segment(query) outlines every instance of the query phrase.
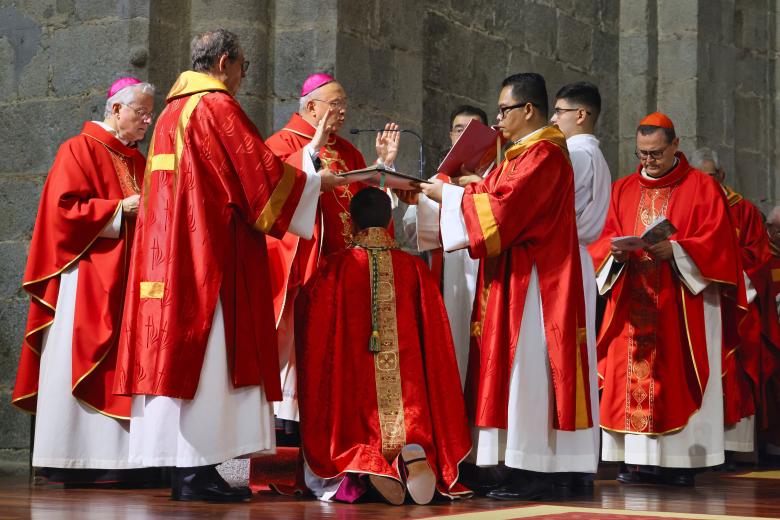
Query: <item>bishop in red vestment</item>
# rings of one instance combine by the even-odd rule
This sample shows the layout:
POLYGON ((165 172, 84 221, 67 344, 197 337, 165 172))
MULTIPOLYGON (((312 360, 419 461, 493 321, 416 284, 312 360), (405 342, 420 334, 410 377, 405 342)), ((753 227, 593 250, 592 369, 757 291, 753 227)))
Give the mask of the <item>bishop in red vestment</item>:
MULTIPOLYGON (((767 217, 767 232, 769 237, 771 254, 770 259, 766 265, 770 288, 766 299, 770 303, 774 300, 777 313, 780 314, 780 206, 775 206, 767 217)), ((767 421, 766 430, 763 436, 766 442, 766 449, 769 454, 780 457, 780 374, 776 370, 771 378, 767 378, 767 388, 765 398, 767 405, 767 421)))
POLYGON ((726 450, 749 452, 754 450, 754 436, 756 425, 761 431, 768 427, 768 417, 774 412, 768 408, 766 399, 767 383, 771 381, 780 366, 780 331, 774 297, 771 293, 770 246, 763 217, 757 207, 732 189, 724 184, 725 174, 718 164, 717 154, 710 149, 702 148, 694 151, 692 164, 720 182, 726 195, 730 214, 737 236, 742 266, 746 277, 748 304, 747 314, 737 323, 739 339, 739 346, 724 352, 723 379, 726 432, 725 443, 726 450), (753 424, 756 414, 761 421, 757 424, 753 424))
MULTIPOLYGON (((720 374, 722 341, 720 307, 728 305, 720 293, 728 291, 735 307, 745 305, 744 285, 736 241, 723 191, 715 180, 690 166, 683 154, 677 152, 678 142, 671 119, 655 112, 641 121, 637 134, 637 154, 641 162, 635 173, 614 183, 609 211, 602 237, 591 246, 601 294, 610 293, 598 340, 599 374, 603 391, 601 400, 602 458, 645 466, 672 468, 694 468, 723 463, 723 407, 720 374), (661 216, 667 218, 677 230, 670 237, 645 249, 626 251, 610 243, 614 237, 640 235, 661 216)), ((625 472, 618 477, 623 483, 661 476, 674 484, 693 485, 693 471, 684 470, 625 472)))
POLYGON ((462 188, 437 181, 421 186, 426 196, 441 203, 441 234, 445 251, 468 248, 471 257, 481 259, 472 322, 472 341, 465 394, 476 440, 474 462, 479 465, 495 465, 502 460, 514 471, 507 484, 487 494, 495 499, 539 499, 547 494, 554 483, 549 473, 575 471, 584 462, 565 455, 565 447, 551 444, 551 428, 569 431, 592 427, 589 401, 584 302, 574 204, 573 174, 563 134, 556 128, 547 126, 547 94, 544 79, 536 73, 522 73, 505 78, 499 98, 499 128, 511 143, 505 152, 505 159, 481 181, 462 188))
POLYGON ((234 98, 248 65, 235 35, 223 29, 204 33, 193 40, 192 57, 193 70, 182 73, 166 97, 167 105, 157 123, 151 143, 126 301, 115 388, 118 394, 133 396, 130 459, 144 465, 175 466, 180 469, 173 480, 172 498, 183 500, 243 500, 250 496, 248 488, 232 489, 219 477, 213 465, 230 458, 275 448, 269 401, 280 399, 277 345, 265 238, 268 233, 280 237, 288 230, 310 237, 314 219, 313 203, 321 190, 343 182, 327 171, 319 175, 311 168, 305 173, 279 160, 265 145, 258 132, 234 98))
POLYGON ((415 502, 426 503, 432 499, 435 484, 442 493, 451 497, 467 491, 456 486, 459 463, 467 456, 471 446, 459 376, 446 313, 437 284, 422 260, 399 250, 386 228, 391 218, 391 203, 386 194, 377 188, 365 188, 352 198, 351 213, 356 231, 353 248, 330 255, 300 295, 296 304, 296 346, 298 365, 302 447, 306 464, 306 482, 319 498, 353 501, 367 488, 359 476, 368 474, 370 482, 392 503, 401 503, 406 486, 415 502))
MULTIPOLYGON (((123 301, 145 159, 136 146, 152 121, 154 87, 135 78, 121 78, 109 90, 104 121, 85 122, 80 133, 61 145, 44 186, 31 242, 23 286, 31 298, 28 319, 12 402, 24 411, 37 414, 33 459, 33 466, 75 469, 92 468, 110 469, 132 467, 127 458, 130 398, 112 395, 123 301)), ((57 472, 69 482, 92 479, 89 473, 57 472)), ((123 480, 123 476, 115 473, 114 480, 123 480)))
MULTIPOLYGON (((272 289, 274 296, 274 308, 278 329, 283 400, 275 404, 275 412, 278 419, 289 421, 298 421, 294 343, 294 312, 295 298, 301 285, 309 279, 324 257, 349 247, 352 239, 352 227, 349 212, 349 204, 353 195, 366 185, 354 182, 323 194, 317 203, 314 236, 310 239, 303 239, 289 232, 279 239, 269 237, 268 244, 272 289)), ((342 86, 331 75, 319 73, 307 77, 302 86, 299 111, 293 114, 287 124, 266 140, 269 149, 287 163, 301 169, 304 160, 314 159, 323 167, 338 173, 364 168, 366 164, 360 151, 338 134, 345 120, 348 106, 347 96, 342 86), (326 132, 314 135, 319 124, 326 124, 326 132)), ((399 137, 397 125, 391 123, 385 126, 387 131, 377 136, 376 146, 379 161, 392 166, 396 156, 399 137)), ((286 429, 295 429, 293 425, 285 424, 286 429)))

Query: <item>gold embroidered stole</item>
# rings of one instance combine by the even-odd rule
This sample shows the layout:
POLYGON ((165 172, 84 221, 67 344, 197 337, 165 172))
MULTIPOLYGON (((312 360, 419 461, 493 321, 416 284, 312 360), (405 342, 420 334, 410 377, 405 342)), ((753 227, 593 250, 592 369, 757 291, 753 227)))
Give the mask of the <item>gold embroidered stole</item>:
POLYGON ((391 249, 398 247, 383 228, 370 228, 357 234, 354 242, 355 246, 366 249, 368 253, 370 280, 372 291, 372 311, 378 348, 374 355, 375 380, 377 396, 378 416, 382 442, 382 453, 388 461, 392 462, 406 443, 406 437, 400 368, 395 291, 391 249))
MULTIPOLYGON (((655 366, 657 341, 656 330, 659 325, 658 296, 661 289, 660 262, 654 259, 644 250, 638 260, 632 259, 628 266, 632 273, 627 277, 630 294, 629 305, 626 393, 626 407, 625 430, 638 432, 653 431, 653 412, 655 385, 655 366)), ((671 195, 676 185, 657 188, 640 187, 640 201, 635 219, 634 234, 640 236, 653 221, 666 214, 671 195)))

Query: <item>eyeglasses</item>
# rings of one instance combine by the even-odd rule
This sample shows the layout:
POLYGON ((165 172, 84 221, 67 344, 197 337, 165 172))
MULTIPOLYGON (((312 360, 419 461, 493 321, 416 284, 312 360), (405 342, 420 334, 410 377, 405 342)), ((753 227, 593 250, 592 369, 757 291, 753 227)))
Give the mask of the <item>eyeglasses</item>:
POLYGON ((246 74, 250 64, 250 61, 246 60, 241 64, 241 66, 242 74, 246 74))
POLYGON ((527 101, 513 105, 504 107, 498 106, 498 116, 502 119, 506 118, 507 113, 514 109, 525 107, 528 103, 538 108, 539 106, 538 104, 531 102, 527 101))
MULTIPOLYGON (((575 111, 581 110, 581 108, 571 108, 555 107, 554 110, 555 115, 559 116, 566 112, 575 111)), ((587 110, 584 110, 586 114, 591 115, 591 112, 587 110)))
POLYGON ((658 160, 662 158, 664 153, 669 147, 671 145, 667 145, 667 146, 660 150, 635 150, 635 154, 638 159, 642 160, 651 157, 655 160, 658 160))
POLYGON ((337 110, 347 109, 349 103, 345 100, 337 100, 329 101, 318 99, 312 99, 313 101, 317 101, 329 104, 332 109, 337 110))
POLYGON ((148 119, 151 122, 154 118, 154 112, 148 112, 141 108, 137 108, 130 105, 122 103, 122 105, 127 107, 134 111, 139 118, 143 121, 148 119))

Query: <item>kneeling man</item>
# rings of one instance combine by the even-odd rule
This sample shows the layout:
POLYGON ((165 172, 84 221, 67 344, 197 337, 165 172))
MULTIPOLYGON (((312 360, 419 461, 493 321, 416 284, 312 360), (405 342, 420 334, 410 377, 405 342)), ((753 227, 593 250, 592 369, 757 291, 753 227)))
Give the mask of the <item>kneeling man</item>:
POLYGON ((306 484, 320 499, 354 502, 372 486, 391 504, 402 504, 407 490, 416 503, 429 503, 436 489, 451 498, 468 491, 457 486, 458 464, 468 455, 471 445, 456 360, 446 313, 436 281, 423 261, 399 250, 386 229, 392 216, 389 196, 375 188, 367 188, 354 195, 349 207, 355 232, 353 248, 333 254, 305 288, 296 303, 296 353, 299 365, 299 401, 306 484))

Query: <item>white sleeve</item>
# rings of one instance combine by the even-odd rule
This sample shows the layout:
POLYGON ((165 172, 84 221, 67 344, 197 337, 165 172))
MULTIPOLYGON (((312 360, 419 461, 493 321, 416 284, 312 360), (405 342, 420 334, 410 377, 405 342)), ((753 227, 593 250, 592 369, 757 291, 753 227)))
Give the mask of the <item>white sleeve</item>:
POLYGON ((694 295, 701 293, 711 282, 703 277, 693 260, 676 241, 670 241, 673 249, 673 258, 682 281, 694 295))
POLYGON ((116 239, 120 237, 123 212, 122 206, 120 202, 118 210, 111 221, 107 223, 105 227, 101 231, 98 236, 101 238, 105 238, 116 239))
POLYGON ((307 174, 306 183, 288 228, 288 232, 292 233, 305 239, 310 239, 313 234, 315 221, 321 186, 321 178, 316 172, 312 158, 313 154, 313 147, 309 144, 304 149, 307 153, 302 154, 303 158, 302 170, 307 174))
POLYGON ((404 235, 410 243, 417 244, 417 205, 409 205, 403 215, 402 220, 404 235))
POLYGON ((441 213, 440 219, 442 243, 444 250, 448 252, 468 247, 469 243, 469 239, 465 222, 461 207, 463 195, 465 190, 461 187, 444 183, 442 193, 441 213))
POLYGON ((440 208, 439 204, 420 193, 416 212, 417 220, 416 224, 417 232, 417 246, 419 251, 426 251, 442 247, 439 236, 440 230, 440 208))

